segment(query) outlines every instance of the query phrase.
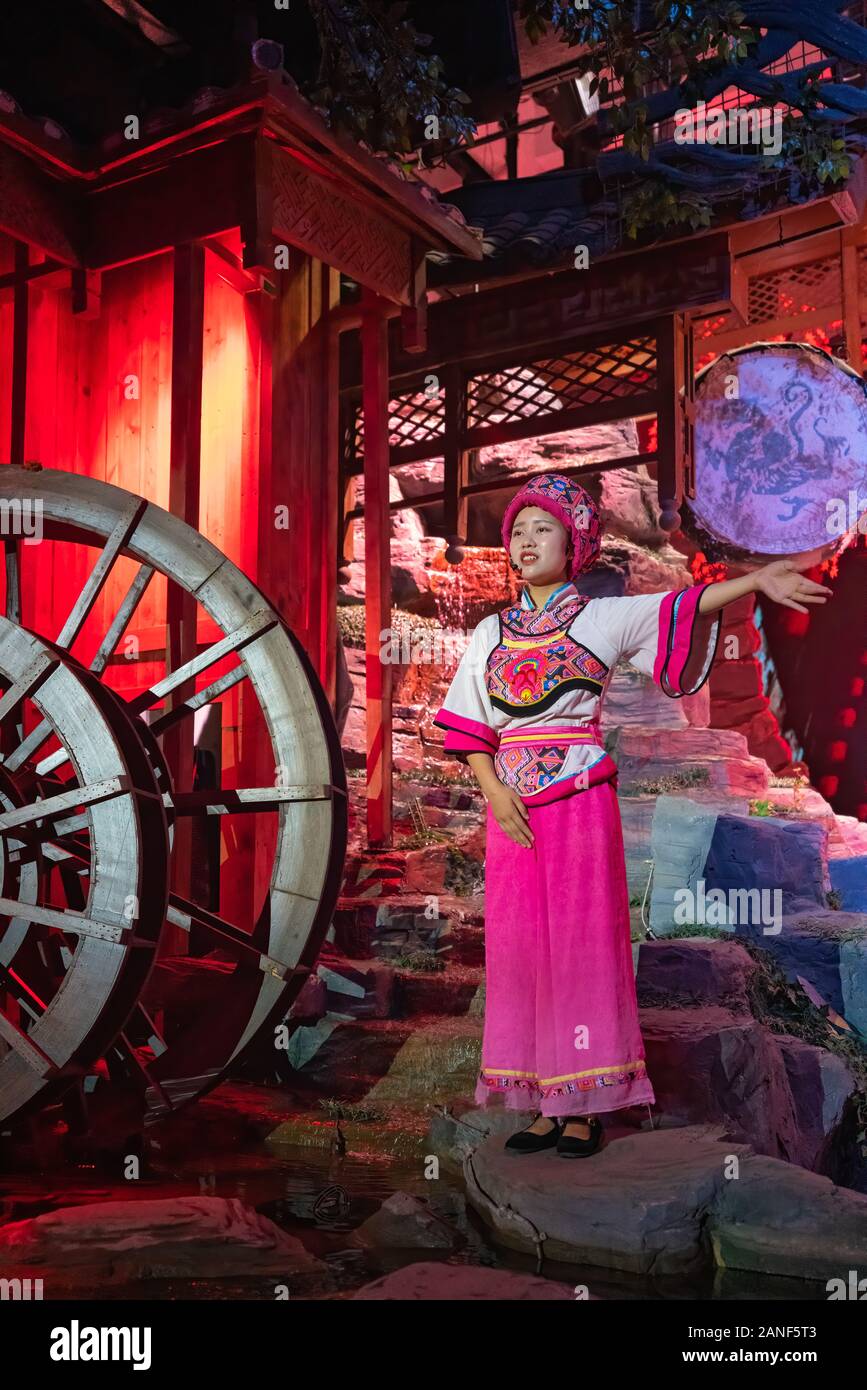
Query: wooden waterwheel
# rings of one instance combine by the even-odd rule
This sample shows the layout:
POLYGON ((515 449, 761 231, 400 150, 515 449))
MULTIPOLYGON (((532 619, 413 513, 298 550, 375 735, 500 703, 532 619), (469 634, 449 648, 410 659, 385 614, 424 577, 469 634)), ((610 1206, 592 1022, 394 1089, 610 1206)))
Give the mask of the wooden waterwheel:
MULTIPOLYGON (((59 632, 30 631, 27 586, 39 573, 39 554, 6 535, 7 605, 0 632, 0 1071, 0 1120, 5 1121, 86 1078, 88 1091, 121 1083, 135 1094, 145 1123, 163 1116, 215 1085, 254 1038, 282 1018, 313 967, 332 916, 345 854, 347 817, 345 771, 331 709, 304 650, 266 598, 214 545, 173 515, 115 486, 58 470, 0 469, 0 511, 8 517, 15 506, 40 514, 44 539, 54 542, 55 574, 68 545, 96 548, 92 563, 59 632), (269 882, 250 921, 231 921, 172 887, 172 859, 180 818, 256 817, 271 860, 269 882), (260 785, 198 789, 173 780, 162 745, 179 723, 220 700, 246 681, 261 712, 260 762, 272 775, 260 785), (111 689, 104 677, 144 594, 157 575, 192 597, 220 634, 186 661, 130 696, 111 689), (204 969, 195 1000, 162 1030, 149 1003, 164 957, 165 933, 181 931, 214 943, 220 968, 204 969), (123 557, 134 562, 133 573, 85 666, 72 651, 89 617, 104 607, 110 577, 123 557)), ((232 837, 224 837, 221 880, 233 874, 232 837)))

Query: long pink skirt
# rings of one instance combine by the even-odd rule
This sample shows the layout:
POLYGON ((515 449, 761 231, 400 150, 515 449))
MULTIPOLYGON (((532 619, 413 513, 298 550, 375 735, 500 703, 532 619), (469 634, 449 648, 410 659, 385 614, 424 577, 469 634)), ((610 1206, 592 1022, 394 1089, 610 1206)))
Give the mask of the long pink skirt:
POLYGON ((640 1032, 630 937, 629 905, 620 814, 613 782, 602 782, 586 790, 528 809, 533 847, 520 847, 501 830, 488 805, 485 874, 486 1003, 481 1068, 474 1096, 484 1106, 500 1095, 505 1106, 552 1115, 595 1114, 656 1101, 646 1070, 644 1048, 640 1032))

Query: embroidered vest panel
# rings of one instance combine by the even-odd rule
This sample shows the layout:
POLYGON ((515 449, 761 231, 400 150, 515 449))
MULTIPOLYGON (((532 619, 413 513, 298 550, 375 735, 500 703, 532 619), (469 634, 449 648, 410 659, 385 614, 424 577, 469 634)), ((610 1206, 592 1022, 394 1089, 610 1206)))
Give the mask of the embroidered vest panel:
POLYGON ((505 713, 520 716, 541 713, 551 708, 568 691, 580 688, 598 696, 601 692, 608 670, 607 666, 587 648, 568 635, 568 628, 589 600, 586 596, 577 596, 550 609, 509 608, 500 613, 500 641, 487 657, 484 680, 492 705, 505 713))

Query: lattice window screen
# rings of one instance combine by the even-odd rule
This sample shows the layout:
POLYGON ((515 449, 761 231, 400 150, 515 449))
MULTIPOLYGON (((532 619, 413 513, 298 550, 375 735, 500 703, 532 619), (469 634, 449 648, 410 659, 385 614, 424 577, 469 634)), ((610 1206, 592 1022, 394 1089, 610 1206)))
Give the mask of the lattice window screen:
POLYGON ((841 295, 840 262, 835 256, 776 271, 750 279, 748 290, 748 316, 750 324, 770 321, 816 310, 839 302, 841 295))
POLYGON ((655 389, 657 384, 656 341, 650 336, 579 351, 473 376, 467 386, 467 425, 469 429, 489 423, 512 422, 561 410, 593 406, 616 397, 642 394, 655 389))

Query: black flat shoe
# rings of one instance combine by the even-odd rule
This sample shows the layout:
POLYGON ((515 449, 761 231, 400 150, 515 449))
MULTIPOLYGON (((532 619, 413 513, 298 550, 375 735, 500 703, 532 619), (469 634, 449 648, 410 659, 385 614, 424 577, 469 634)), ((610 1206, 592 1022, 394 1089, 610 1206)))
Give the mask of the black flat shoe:
MULTIPOLYGON (((543 1134, 529 1132, 529 1127, 513 1135, 506 1141, 504 1148, 512 1152, 527 1153, 536 1152, 550 1148, 558 1143, 560 1130, 557 1117, 544 1117, 552 1120, 552 1129, 543 1134)), ((541 1116, 540 1111, 531 1122, 532 1126, 541 1116)))
POLYGON ((592 1115, 561 1117, 563 1129, 571 1122, 587 1123, 590 1127, 590 1136, 585 1139, 566 1135, 565 1132, 561 1132, 556 1145, 558 1155, 570 1157, 589 1156, 598 1150, 601 1146, 603 1134, 601 1123, 598 1116, 592 1115))

